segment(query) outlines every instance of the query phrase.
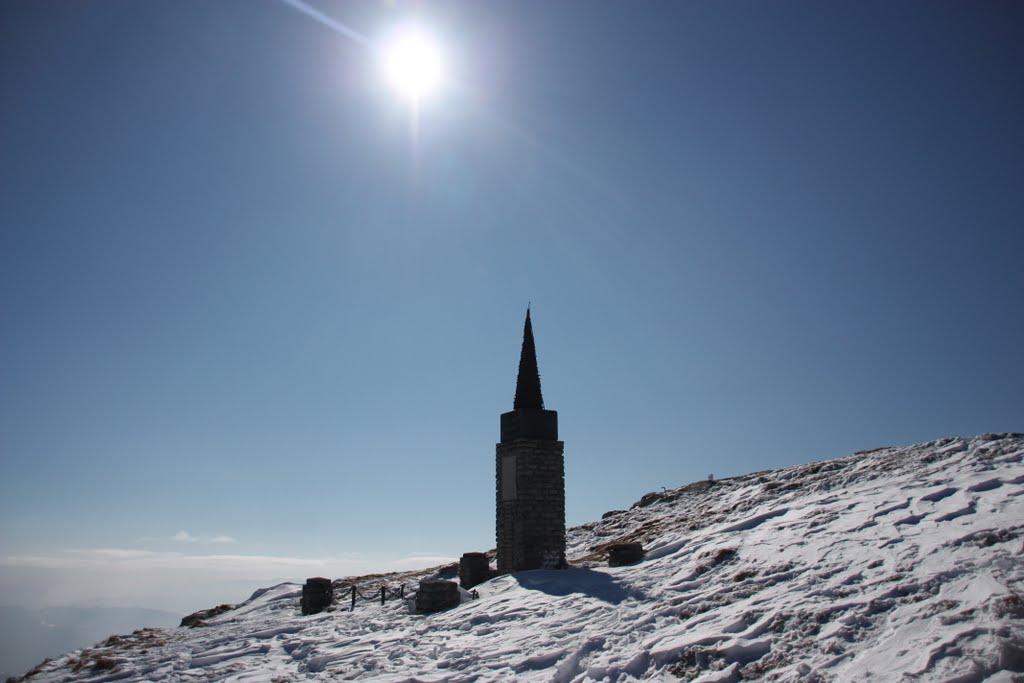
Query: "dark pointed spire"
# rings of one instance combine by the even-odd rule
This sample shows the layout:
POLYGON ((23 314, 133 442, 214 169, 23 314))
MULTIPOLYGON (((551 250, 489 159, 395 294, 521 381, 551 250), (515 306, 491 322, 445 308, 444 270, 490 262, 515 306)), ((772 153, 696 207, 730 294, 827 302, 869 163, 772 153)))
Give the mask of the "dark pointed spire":
POLYGON ((541 390, 540 378, 530 315, 530 309, 528 305, 524 328, 523 338, 513 410, 543 410, 544 406, 541 390))

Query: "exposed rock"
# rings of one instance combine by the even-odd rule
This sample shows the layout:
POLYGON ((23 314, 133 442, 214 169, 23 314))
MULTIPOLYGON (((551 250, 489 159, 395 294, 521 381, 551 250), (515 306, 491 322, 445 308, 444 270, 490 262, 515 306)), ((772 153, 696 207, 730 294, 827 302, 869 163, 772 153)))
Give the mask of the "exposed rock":
POLYGON ((236 605, 224 604, 204 610, 200 610, 184 617, 178 626, 192 628, 205 626, 207 620, 215 617, 228 611, 235 609, 236 605))
POLYGON ((635 542, 630 543, 625 543, 615 544, 608 547, 608 567, 614 567, 623 566, 635 563, 641 561, 644 557, 645 552, 641 543, 635 542))

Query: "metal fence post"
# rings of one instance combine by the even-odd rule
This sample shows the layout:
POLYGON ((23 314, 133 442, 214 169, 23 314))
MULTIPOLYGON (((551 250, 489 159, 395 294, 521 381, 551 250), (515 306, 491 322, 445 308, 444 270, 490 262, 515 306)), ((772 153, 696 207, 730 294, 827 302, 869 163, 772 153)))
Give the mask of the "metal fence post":
POLYGON ((354 612, 356 601, 357 592, 356 594, 356 587, 353 583, 351 590, 351 608, 354 612))
POLYGON ((381 603, 382 607, 385 603, 386 599, 386 586, 382 585, 380 591, 381 601, 381 603))

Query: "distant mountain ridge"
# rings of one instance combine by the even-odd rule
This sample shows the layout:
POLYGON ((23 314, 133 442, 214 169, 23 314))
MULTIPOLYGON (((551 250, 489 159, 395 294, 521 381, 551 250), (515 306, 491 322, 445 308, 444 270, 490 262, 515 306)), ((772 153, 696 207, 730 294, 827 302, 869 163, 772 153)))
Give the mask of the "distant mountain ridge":
MULTIPOLYGON (((964 683, 1018 683, 1024 679, 1024 434, 998 433, 861 452, 847 457, 690 485, 646 495, 632 507, 568 531, 569 570, 540 570, 499 577, 477 587, 480 598, 434 616, 413 615, 399 602, 360 602, 352 612, 343 599, 325 613, 304 617, 299 612, 300 585, 284 584, 262 591, 234 609, 209 619, 206 627, 138 632, 99 647, 71 652, 34 670, 29 681, 259 681, 352 680, 391 683, 398 681, 696 681, 703 683, 750 681, 956 681, 964 683), (608 544, 641 541, 648 552, 639 564, 614 568, 603 567, 608 544)), ((366 585, 412 581, 435 570, 363 578, 366 585)))

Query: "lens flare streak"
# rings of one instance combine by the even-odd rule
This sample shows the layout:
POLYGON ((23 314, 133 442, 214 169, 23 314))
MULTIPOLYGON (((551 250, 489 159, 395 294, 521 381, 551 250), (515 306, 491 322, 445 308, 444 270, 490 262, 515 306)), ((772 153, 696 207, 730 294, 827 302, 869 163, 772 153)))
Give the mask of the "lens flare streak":
POLYGON ((348 27, 317 9, 299 0, 281 0, 281 2, 298 10, 325 26, 363 46, 368 48, 373 49, 374 47, 370 40, 358 32, 348 27))

